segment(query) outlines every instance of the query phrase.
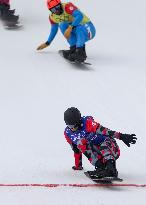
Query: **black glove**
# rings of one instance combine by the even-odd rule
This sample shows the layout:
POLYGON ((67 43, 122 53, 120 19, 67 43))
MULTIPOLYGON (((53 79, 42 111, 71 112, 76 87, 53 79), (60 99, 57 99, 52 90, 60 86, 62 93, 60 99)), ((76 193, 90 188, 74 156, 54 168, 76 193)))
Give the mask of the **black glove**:
POLYGON ((78 167, 74 166, 71 168, 74 170, 83 170, 83 167, 81 166, 78 167))
POLYGON ((135 144, 137 139, 135 136, 137 135, 134 134, 121 134, 119 139, 123 141, 129 148, 130 146, 130 144, 135 144))

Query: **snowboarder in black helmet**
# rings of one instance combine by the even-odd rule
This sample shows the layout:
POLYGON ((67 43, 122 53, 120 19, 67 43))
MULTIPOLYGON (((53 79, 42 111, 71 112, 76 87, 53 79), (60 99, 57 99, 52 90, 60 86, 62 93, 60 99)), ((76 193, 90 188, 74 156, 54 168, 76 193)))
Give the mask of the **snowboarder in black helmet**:
POLYGON ((67 125, 69 125, 70 129, 74 130, 80 126, 81 122, 81 114, 79 110, 76 108, 73 107, 69 108, 65 111, 64 116, 64 120, 67 125))
POLYGON ((99 178, 108 177, 118 177, 118 172, 116 166, 116 161, 120 155, 120 150, 117 144, 115 139, 122 140, 129 148, 131 144, 135 144, 137 139, 134 134, 123 134, 119 132, 113 131, 103 126, 98 122, 94 121, 93 116, 81 116, 79 109, 72 107, 67 109, 64 113, 64 120, 67 126, 64 133, 67 141, 71 146, 74 152, 75 164, 73 167, 74 170, 83 170, 82 163, 82 153, 87 157, 90 162, 95 168, 94 174, 99 178))

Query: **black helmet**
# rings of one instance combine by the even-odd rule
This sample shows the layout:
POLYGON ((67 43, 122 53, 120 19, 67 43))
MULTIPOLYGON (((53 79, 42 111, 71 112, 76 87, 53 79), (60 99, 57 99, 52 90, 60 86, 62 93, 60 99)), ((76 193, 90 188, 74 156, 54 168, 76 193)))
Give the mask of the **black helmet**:
POLYGON ((75 127, 75 126, 80 125, 81 121, 81 115, 80 111, 76 108, 74 107, 70 107, 72 108, 68 108, 64 113, 64 120, 66 124, 67 125, 71 125, 75 127))

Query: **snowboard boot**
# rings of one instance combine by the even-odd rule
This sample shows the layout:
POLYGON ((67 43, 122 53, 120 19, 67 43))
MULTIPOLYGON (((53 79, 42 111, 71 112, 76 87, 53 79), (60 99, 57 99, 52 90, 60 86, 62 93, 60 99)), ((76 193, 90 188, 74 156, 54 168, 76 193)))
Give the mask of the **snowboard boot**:
POLYGON ((88 171, 88 172, 91 177, 94 176, 98 177, 98 173, 100 173, 104 171, 105 169, 105 164, 98 160, 95 164, 95 170, 93 171, 88 171))
POLYGON ((15 9, 11 9, 13 10, 9 10, 9 14, 11 15, 14 15, 15 13, 15 9))
POLYGON ((64 58, 68 59, 68 60, 72 61, 75 60, 71 58, 71 56, 76 50, 76 46, 72 46, 71 45, 70 50, 63 50, 63 54, 64 58))
POLYGON ((86 53, 85 46, 81 47, 76 48, 76 51, 74 53, 69 56, 72 60, 77 62, 81 63, 85 61, 87 57, 86 53))
POLYGON ((96 173, 99 178, 110 177, 118 177, 118 172, 116 168, 116 162, 113 160, 109 160, 106 162, 105 169, 100 171, 100 170, 96 173))
POLYGON ((10 10, 10 5, 6 4, 0 4, 0 14, 2 21, 3 21, 7 24, 17 24, 18 22, 19 16, 14 15, 15 11, 16 10, 10 10))
POLYGON ((19 19, 19 16, 18 16, 11 14, 8 14, 4 15, 2 19, 5 23, 12 24, 17 24, 19 19))

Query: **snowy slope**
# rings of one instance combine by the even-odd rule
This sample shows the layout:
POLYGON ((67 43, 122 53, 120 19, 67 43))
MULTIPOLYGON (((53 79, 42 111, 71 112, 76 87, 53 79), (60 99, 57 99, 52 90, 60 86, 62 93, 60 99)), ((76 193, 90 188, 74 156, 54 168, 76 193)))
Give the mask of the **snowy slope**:
MULTIPOLYGON (((92 115, 104 125, 114 130, 129 133, 136 133, 138 139, 137 144, 128 149, 123 143, 119 142, 121 150, 121 157, 118 161, 119 176, 125 179, 125 183, 131 183, 146 184, 146 140, 145 136, 146 120, 146 42, 145 38, 146 34, 146 4, 145 0, 120 0, 86 1, 82 0, 78 1, 71 1, 77 5, 91 18, 97 29, 97 34, 95 39, 88 43, 87 49, 88 55, 88 61, 94 65, 87 67, 77 67, 64 61, 56 52, 60 49, 69 47, 60 32, 51 46, 41 52, 36 52, 36 47, 41 43, 46 42, 49 32, 50 26, 48 22, 48 12, 44 1, 24 1, 12 0, 12 5, 20 15, 24 28, 18 31, 10 31, 6 30, 0 25, 0 123, 0 184, 19 183, 82 183, 86 184, 92 182, 84 176, 83 172, 73 172, 71 168, 73 164, 73 154, 68 145, 65 141, 63 135, 64 128, 63 113, 67 107, 72 106, 78 107, 84 115, 92 115)), ((0 187, 0 198, 3 205, 28 204, 49 204, 50 202, 54 204, 96 204, 103 205, 116 203, 120 205, 137 204, 144 205, 146 198, 145 194, 146 188, 70 188, 64 187, 50 189, 44 188, 16 188, 0 187)), ((85 170, 94 168, 84 158, 84 166, 85 170)))

